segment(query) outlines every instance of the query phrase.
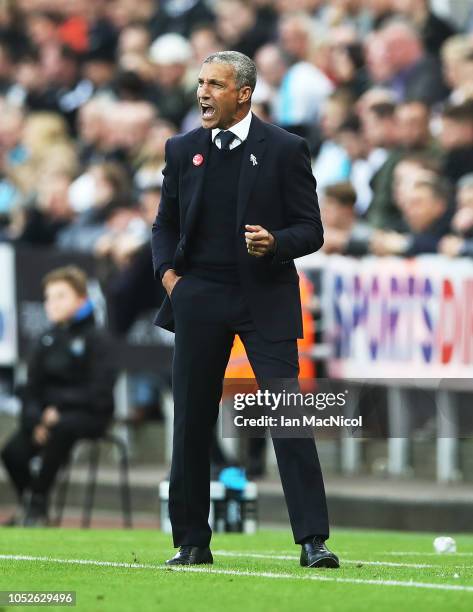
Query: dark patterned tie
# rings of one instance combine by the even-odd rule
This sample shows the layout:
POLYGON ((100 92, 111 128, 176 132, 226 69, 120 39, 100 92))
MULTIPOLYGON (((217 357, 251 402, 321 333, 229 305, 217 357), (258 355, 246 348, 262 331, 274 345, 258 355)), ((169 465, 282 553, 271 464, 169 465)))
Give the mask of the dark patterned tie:
POLYGON ((235 135, 234 133, 230 131, 225 131, 223 130, 218 133, 217 137, 220 138, 221 146, 221 150, 230 150, 230 143, 235 139, 235 135))

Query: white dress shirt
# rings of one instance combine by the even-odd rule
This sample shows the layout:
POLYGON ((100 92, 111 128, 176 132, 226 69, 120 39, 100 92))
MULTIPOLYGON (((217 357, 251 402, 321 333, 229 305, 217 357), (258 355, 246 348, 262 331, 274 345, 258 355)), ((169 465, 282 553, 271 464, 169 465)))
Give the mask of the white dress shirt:
MULTIPOLYGON (((247 139, 251 122, 252 116, 251 110, 241 121, 224 131, 231 131, 235 136, 234 140, 230 142, 229 148, 230 150, 238 146, 247 139)), ((212 140, 220 150, 221 146, 220 138, 216 136, 222 131, 220 128, 213 128, 212 131, 212 140)))

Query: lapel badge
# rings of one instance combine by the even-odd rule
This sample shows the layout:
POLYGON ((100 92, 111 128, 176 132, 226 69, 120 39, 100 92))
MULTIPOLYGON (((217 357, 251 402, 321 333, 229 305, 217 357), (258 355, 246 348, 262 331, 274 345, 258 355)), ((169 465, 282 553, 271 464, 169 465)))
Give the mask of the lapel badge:
POLYGON ((203 164, 204 159, 203 155, 199 153, 199 154, 194 155, 192 161, 194 165, 195 166, 199 166, 203 164))
POLYGON ((254 167, 255 166, 258 164, 258 163, 256 158, 254 154, 250 154, 250 160, 254 167))

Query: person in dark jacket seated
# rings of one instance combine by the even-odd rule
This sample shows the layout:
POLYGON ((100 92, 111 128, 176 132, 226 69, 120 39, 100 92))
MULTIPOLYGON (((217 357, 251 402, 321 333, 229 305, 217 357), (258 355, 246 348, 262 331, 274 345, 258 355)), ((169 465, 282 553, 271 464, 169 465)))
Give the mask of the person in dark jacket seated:
POLYGON ((107 336, 96 328, 92 304, 87 294, 87 277, 82 270, 73 265, 54 270, 45 276, 43 283, 46 314, 52 325, 39 339, 28 363, 28 381, 22 393, 23 407, 19 429, 10 438, 1 453, 1 458, 15 488, 20 504, 20 511, 6 523, 31 526, 48 524, 48 497, 60 467, 66 461, 75 442, 83 438, 95 438, 103 435, 113 415, 113 389, 115 378, 107 336), (31 458, 40 455, 42 460, 39 472, 31 473, 29 465, 31 458))

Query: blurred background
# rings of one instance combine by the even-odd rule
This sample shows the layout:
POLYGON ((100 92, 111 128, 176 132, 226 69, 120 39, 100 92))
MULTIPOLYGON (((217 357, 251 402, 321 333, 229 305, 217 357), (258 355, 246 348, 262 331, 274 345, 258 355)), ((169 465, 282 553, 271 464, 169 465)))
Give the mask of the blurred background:
MULTIPOLYGON (((51 0, 0 0, 0 447, 10 439, 24 407, 20 389, 28 384, 30 353, 49 326, 43 306, 42 277, 57 267, 73 264, 86 271, 97 326, 109 333, 115 367, 113 440, 104 441, 99 458, 96 445, 81 441, 75 446, 70 472, 56 483, 66 502, 62 524, 77 524, 93 508, 93 525, 129 524, 131 504, 134 526, 159 525, 159 482, 166 479, 170 456, 172 402, 170 388, 173 335, 152 325, 164 293, 153 277, 149 236, 159 203, 166 139, 200 125, 195 94, 200 63, 212 52, 228 49, 239 50, 255 59, 259 77, 253 100, 254 114, 308 139, 325 230, 323 251, 297 261, 304 309, 305 338, 300 343, 302 377, 324 376, 350 390, 362 415, 376 410, 377 426, 361 438, 343 434, 318 441, 334 525, 471 531, 473 445, 468 432, 473 364, 473 7, 470 0, 51 0)), ((271 444, 222 439, 218 430, 212 456, 214 475, 234 464, 258 482, 260 522, 285 524, 287 517, 271 444)), ((7 518, 17 502, 6 472, 0 467, 0 518, 7 518)), ((251 377, 242 348, 236 341, 227 376, 251 377)))

